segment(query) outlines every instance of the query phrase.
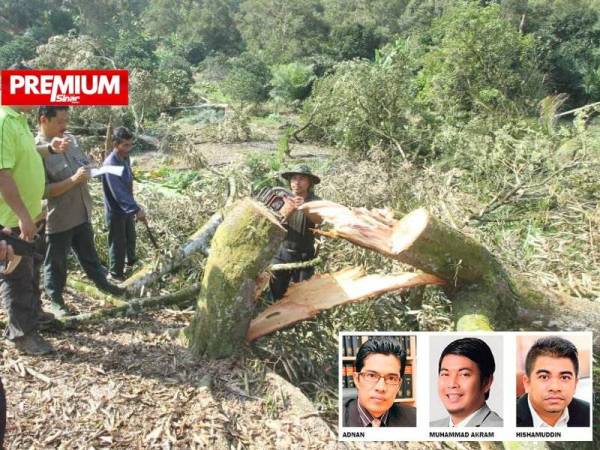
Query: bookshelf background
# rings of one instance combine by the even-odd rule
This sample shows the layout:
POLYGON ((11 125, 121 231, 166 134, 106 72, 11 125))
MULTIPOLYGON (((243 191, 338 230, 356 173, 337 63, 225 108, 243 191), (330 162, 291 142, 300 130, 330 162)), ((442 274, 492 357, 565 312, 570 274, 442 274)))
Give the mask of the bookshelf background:
MULTIPOLYGON (((344 401, 349 398, 357 396, 357 390, 353 383, 354 363, 356 358, 356 354, 359 348, 371 336, 366 335, 362 336, 342 336, 342 393, 344 401)), ((416 336, 396 336, 407 353, 406 366, 402 384, 395 401, 410 406, 416 406, 415 392, 416 372, 415 360, 416 352, 416 336)))

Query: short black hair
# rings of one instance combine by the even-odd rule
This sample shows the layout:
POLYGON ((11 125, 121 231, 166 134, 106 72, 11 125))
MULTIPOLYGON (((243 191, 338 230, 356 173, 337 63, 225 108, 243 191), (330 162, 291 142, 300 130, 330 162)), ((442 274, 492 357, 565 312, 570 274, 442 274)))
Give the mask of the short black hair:
POLYGON ((395 356, 400 361, 400 376, 403 377, 406 363, 406 353, 397 338, 389 336, 372 336, 364 343, 360 347, 356 355, 355 362, 355 366, 356 372, 360 372, 364 366, 365 359, 371 354, 382 354, 395 356))
POLYGON ((134 137, 133 133, 128 129, 125 127, 120 126, 114 129, 112 137, 113 143, 117 145, 123 142, 124 141, 133 139, 134 137))
MULTIPOLYGON (((489 346, 482 340, 478 338, 462 338, 451 342, 445 347, 439 359, 438 366, 438 374, 440 373, 443 358, 447 355, 454 355, 463 356, 469 359, 475 363, 479 369, 480 373, 480 386, 482 386, 492 377, 495 370, 495 360, 492 352, 489 346)), ((485 393, 486 401, 489 397, 489 391, 485 393)))
POLYGON ((525 365, 525 370, 528 377, 531 375, 536 359, 540 356, 548 356, 554 358, 568 358, 572 361, 577 378, 579 370, 578 353, 576 346, 570 340, 555 336, 549 336, 538 339, 529 350, 526 356, 525 365))
POLYGON ((44 116, 49 119, 57 116, 58 111, 68 111, 70 107, 66 106, 41 106, 38 110, 38 121, 40 120, 42 116, 44 116))

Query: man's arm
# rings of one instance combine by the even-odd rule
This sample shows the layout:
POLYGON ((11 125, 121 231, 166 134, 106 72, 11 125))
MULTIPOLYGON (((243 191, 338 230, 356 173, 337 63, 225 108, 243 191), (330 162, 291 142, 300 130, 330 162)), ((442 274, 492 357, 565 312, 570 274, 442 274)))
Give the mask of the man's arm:
POLYGON ((44 143, 36 144, 36 148, 42 157, 45 158, 53 154, 60 154, 64 153, 68 150, 70 142, 69 138, 62 138, 54 137, 50 144, 44 143), (50 151, 50 147, 52 148, 53 152, 50 151))
POLYGON ((78 185, 86 182, 90 179, 91 175, 91 169, 84 167, 80 167, 75 174, 68 178, 64 180, 57 182, 48 184, 45 194, 45 198, 52 198, 57 197, 63 194, 78 185))
POLYGON ((21 230, 21 238, 25 240, 31 241, 37 233, 37 229, 30 215, 21 198, 14 180, 10 171, 6 169, 0 169, 0 193, 5 201, 19 219, 19 226, 21 230))

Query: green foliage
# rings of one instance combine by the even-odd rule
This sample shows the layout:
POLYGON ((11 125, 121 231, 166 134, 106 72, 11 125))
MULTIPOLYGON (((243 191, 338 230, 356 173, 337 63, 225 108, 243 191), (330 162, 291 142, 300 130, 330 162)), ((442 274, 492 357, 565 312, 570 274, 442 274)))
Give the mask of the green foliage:
POLYGON ((532 36, 523 36, 504 18, 498 5, 481 7, 478 2, 468 1, 459 3, 434 22, 429 33, 431 40, 430 50, 423 57, 423 67, 419 76, 421 87, 420 97, 435 111, 448 117, 460 118, 469 115, 485 113, 499 108, 511 114, 517 109, 532 112, 542 95, 542 75, 538 72, 534 42, 532 36))
POLYGON ((0 47, 0 69, 5 69, 13 64, 33 58, 35 54, 35 48, 37 44, 35 40, 26 36, 21 36, 13 39, 0 47))
POLYGON ((81 69, 93 67, 100 68, 107 67, 111 67, 109 59, 99 54, 100 43, 91 37, 86 35, 57 35, 50 38, 46 44, 42 45, 37 48, 37 56, 33 62, 34 66, 40 68, 81 69))
POLYGON ((313 69, 311 66, 296 62, 287 64, 274 66, 272 69, 273 77, 271 81, 272 88, 269 95, 275 100, 279 102, 292 102, 296 100, 304 100, 309 94, 314 80, 313 69))
POLYGON ((527 13, 526 31, 534 33, 541 52, 542 69, 548 73, 549 90, 553 92, 566 93, 570 96, 570 107, 600 100, 600 92, 598 92, 597 72, 600 67, 600 12, 597 4, 583 0, 556 0, 550 3, 544 2, 536 2, 529 6, 527 13))
POLYGON ((375 50, 381 45, 381 37, 375 32, 374 28, 358 23, 352 23, 354 24, 342 25, 334 28, 332 32, 332 40, 333 52, 338 59, 343 60, 357 58, 362 58, 373 59, 375 54, 375 50))
POLYGON ((40 16, 40 11, 44 11, 46 5, 44 0, 33 0, 29 1, 27 7, 24 7, 22 0, 0 0, 0 7, 2 22, 2 28, 8 29, 9 32, 16 34, 22 34, 30 27, 38 23, 40 16))
POLYGON ((147 33, 154 36, 169 36, 169 39, 177 41, 185 51, 185 58, 192 64, 196 64, 202 61, 205 57, 218 53, 230 55, 238 54, 242 48, 242 40, 234 21, 234 17, 237 2, 229 0, 196 1, 192 2, 181 0, 172 1, 162 0, 151 0, 150 4, 143 14, 143 20, 147 33))
POLYGON ((250 51, 261 56, 269 64, 277 64, 288 63, 303 57, 319 53, 326 42, 329 31, 329 24, 324 20, 322 6, 319 0, 299 0, 292 2, 285 0, 246 0, 241 3, 238 18, 238 27, 247 46, 250 51))
POLYGON ((372 0, 368 1, 360 0, 322 0, 325 10, 325 16, 328 22, 334 27, 348 28, 354 25, 359 24, 368 29, 372 30, 386 42, 393 40, 396 34, 403 30, 402 19, 411 3, 423 3, 423 0, 417 2, 405 0, 372 0))
POLYGON ((247 153, 244 160, 245 167, 249 172, 249 176, 252 181, 250 186, 251 192, 256 192, 265 187, 270 187, 281 186, 283 183, 279 175, 283 167, 283 155, 278 152, 274 152, 267 154, 257 151, 247 153))
POLYGON ((406 42, 398 43, 385 57, 380 55, 374 63, 363 61, 344 62, 338 65, 334 74, 325 77, 317 82, 312 96, 305 105, 306 115, 312 115, 314 110, 313 130, 328 142, 339 146, 351 156, 357 158, 368 157, 370 150, 375 147, 382 148, 390 155, 415 154, 426 152, 430 141, 432 118, 415 103, 417 88, 414 81, 418 68, 413 52, 406 42))
POLYGON ((131 69, 139 69, 149 71, 154 70, 158 64, 158 60, 154 53, 155 49, 155 41, 140 33, 127 29, 119 32, 119 35, 114 54, 114 61, 117 67, 131 69))
POLYGON ((260 60, 248 53, 245 53, 228 61, 229 71, 222 83, 222 91, 232 99, 241 103, 258 103, 263 101, 267 98, 268 92, 268 85, 271 74, 268 67, 260 60))

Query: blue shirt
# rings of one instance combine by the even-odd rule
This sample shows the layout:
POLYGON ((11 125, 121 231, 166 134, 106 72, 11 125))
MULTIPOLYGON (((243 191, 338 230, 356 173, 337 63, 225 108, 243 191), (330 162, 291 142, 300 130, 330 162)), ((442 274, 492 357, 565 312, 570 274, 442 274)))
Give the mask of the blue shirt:
POLYGON ((136 214, 140 209, 133 196, 133 175, 128 158, 122 160, 118 157, 117 153, 114 149, 109 156, 105 159, 103 165, 124 166, 122 176, 110 174, 104 174, 102 179, 104 196, 105 213, 108 218, 114 215, 127 215, 136 214))

